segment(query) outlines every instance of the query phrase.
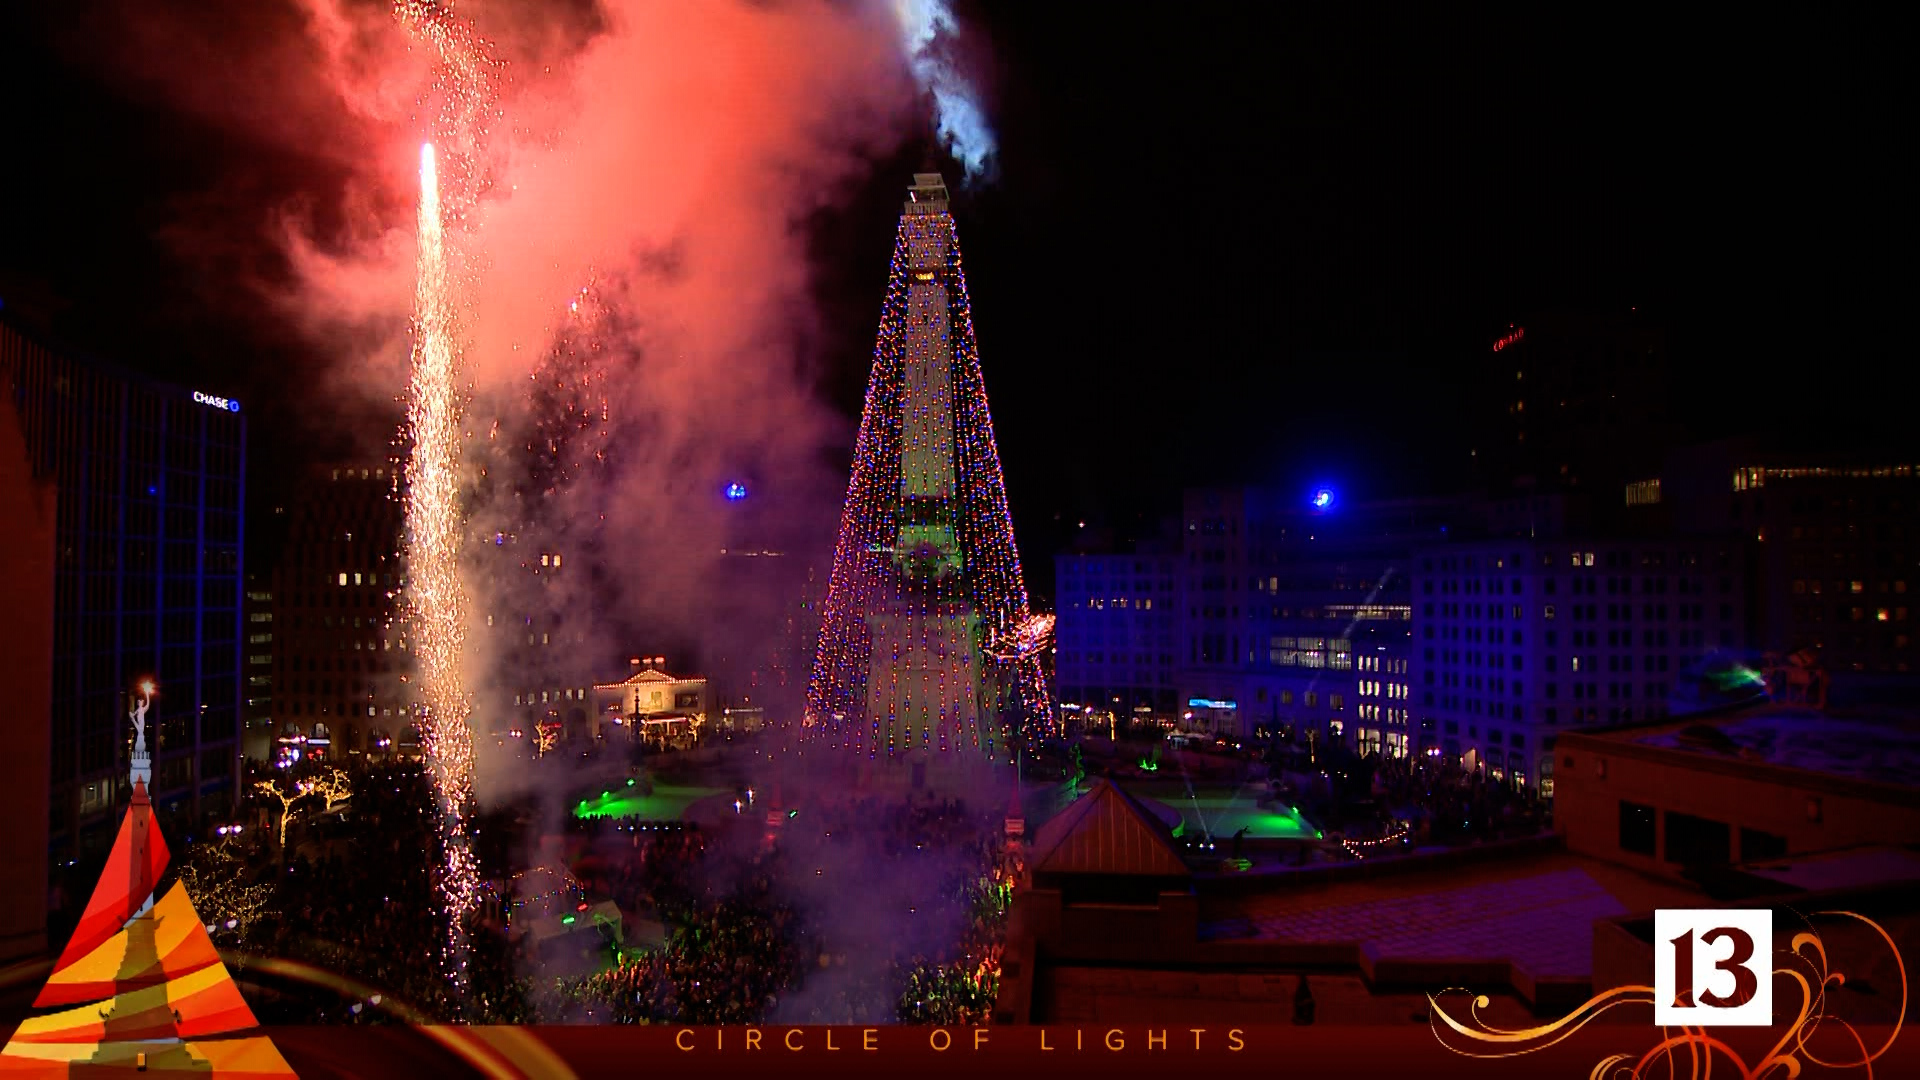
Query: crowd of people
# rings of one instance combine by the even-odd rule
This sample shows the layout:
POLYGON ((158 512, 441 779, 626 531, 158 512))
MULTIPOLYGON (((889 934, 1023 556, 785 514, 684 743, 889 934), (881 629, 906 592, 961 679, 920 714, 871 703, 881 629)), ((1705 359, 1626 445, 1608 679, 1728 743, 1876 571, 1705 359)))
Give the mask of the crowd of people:
POLYGON ((751 1023, 772 1020, 830 1023, 962 1023, 984 1020, 991 1012, 1017 860, 994 819, 952 799, 806 800, 776 831, 750 815, 715 828, 648 828, 629 821, 596 821, 584 836, 569 832, 540 850, 553 866, 481 866, 487 885, 462 937, 464 963, 451 979, 445 959, 449 937, 438 877, 440 837, 431 780, 417 765, 393 764, 354 772, 353 796, 332 810, 297 805, 283 846, 278 839, 280 807, 269 804, 266 823, 197 840, 182 853, 183 875, 234 963, 261 1020, 268 1023, 479 1022, 751 1023), (574 938, 591 952, 585 965, 556 963, 532 925, 585 907, 589 898, 618 906, 629 933, 574 938))
MULTIPOLYGON (((1000 816, 952 799, 825 796, 803 800, 776 824, 759 814, 728 818, 709 828, 622 820, 569 823, 562 836, 545 838, 535 868, 505 865, 529 853, 524 842, 502 843, 481 852, 483 876, 493 882, 464 933, 464 967, 449 979, 438 822, 430 779, 420 766, 396 763, 355 772, 352 798, 331 811, 304 807, 283 848, 271 820, 191 844, 181 872, 223 947, 234 950, 263 1022, 378 1022, 389 1019, 500 1022, 963 1024, 988 1021, 997 995, 1012 896, 1022 872, 1020 847, 1002 835, 1000 816), (589 901, 613 901, 627 930, 569 938, 586 962, 556 963, 533 923, 588 909, 589 901), (247 973, 248 956, 278 960, 247 973)), ((1545 805, 1527 793, 1437 759, 1372 757, 1329 771, 1319 790, 1290 793, 1315 820, 1338 821, 1349 838, 1405 828, 1410 845, 1449 844, 1536 833, 1547 825, 1545 805)))
POLYGON ((660 833, 627 844, 638 856, 619 860, 621 843, 595 845, 591 885, 604 888, 624 910, 646 911, 672 928, 664 946, 621 951, 613 965, 592 975, 551 980, 536 997, 540 1013, 558 1020, 715 1023, 785 1020, 815 1023, 960 1023, 985 1019, 991 1010, 1013 881, 1019 870, 1015 853, 981 819, 956 800, 908 802, 868 799, 811 805, 771 835, 749 825, 710 840, 699 833, 660 833))

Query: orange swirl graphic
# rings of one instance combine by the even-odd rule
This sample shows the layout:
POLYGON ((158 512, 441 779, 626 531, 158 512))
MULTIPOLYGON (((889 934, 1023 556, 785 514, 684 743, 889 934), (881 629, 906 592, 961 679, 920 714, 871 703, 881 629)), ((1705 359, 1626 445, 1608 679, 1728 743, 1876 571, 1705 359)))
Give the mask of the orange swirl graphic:
MULTIPOLYGON (((1640 1055, 1614 1054, 1595 1062, 1588 1080, 1653 1080, 1657 1063, 1664 1062, 1666 1080, 1712 1080, 1715 1060, 1724 1059, 1742 1080, 1776 1076, 1794 1080, 1808 1064, 1835 1071, 1862 1069, 1867 1079, 1873 1077, 1873 1064, 1890 1049, 1903 1027, 1907 1000, 1907 979, 1903 959, 1889 932, 1871 919, 1850 911, 1821 911, 1815 915, 1851 919, 1872 928, 1893 956, 1900 980, 1899 1006, 1891 1031, 1879 1046, 1871 1049, 1851 1022, 1828 1012, 1828 988, 1845 985, 1846 975, 1830 966, 1827 947, 1814 929, 1796 934, 1772 974, 1789 979, 1801 992, 1797 1015, 1757 1064, 1749 1065, 1734 1048, 1698 1027, 1685 1027, 1676 1035, 1663 1028, 1661 1040, 1640 1055), (1823 1024, 1839 1030, 1859 1054, 1832 1061, 1817 1055, 1808 1044, 1823 1024)), ((1478 1013, 1489 1005, 1489 997, 1454 988, 1430 997, 1432 1027, 1439 1042, 1452 1052, 1481 1059, 1510 1058, 1536 1052, 1567 1040, 1606 1011, 1622 1005, 1655 1003, 1651 986, 1623 986, 1595 996, 1559 1020, 1535 1027, 1508 1030, 1485 1022, 1478 1013), (1454 994, 1471 995, 1463 1018, 1456 1018, 1442 1006, 1441 999, 1454 994)))

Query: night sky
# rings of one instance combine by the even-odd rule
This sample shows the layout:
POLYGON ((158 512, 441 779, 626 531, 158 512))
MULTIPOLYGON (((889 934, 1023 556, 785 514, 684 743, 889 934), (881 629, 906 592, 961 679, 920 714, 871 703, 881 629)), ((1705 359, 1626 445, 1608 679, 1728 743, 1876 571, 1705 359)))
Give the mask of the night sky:
MULTIPOLYGON (((1915 118, 1910 18, 1870 7, 1675 23, 1673 13, 1606 6, 1552 18, 1361 5, 1097 5, 957 5, 1001 144, 994 178, 958 193, 956 211, 1014 515, 1031 562, 1067 535, 1058 525, 1172 509, 1181 483, 1340 481, 1363 497, 1448 487, 1464 475, 1468 376, 1499 329, 1542 308, 1642 309, 1666 327, 1678 410, 1699 436, 1791 429, 1812 440, 1906 450, 1911 396, 1889 392, 1912 362, 1915 118)), ((328 452, 348 418, 302 396, 302 374, 320 362, 315 347, 260 316, 236 281, 277 270, 262 224, 272 207, 312 194, 324 211, 331 179, 316 164, 220 135, 84 61, 89 42, 116 34, 115 4, 8 4, 0 15, 0 92, 7 104, 0 293, 14 312, 52 310, 54 337, 126 365, 246 400, 264 492, 285 465, 328 452), (229 214, 233 229, 180 258, 177 230, 213 202, 229 214)), ((855 199, 814 219, 816 292, 829 335, 820 392, 850 416, 861 402, 898 205, 910 174, 932 161, 925 139, 875 166, 855 199)), ((276 16, 225 3, 214 40, 275 32, 276 16)))

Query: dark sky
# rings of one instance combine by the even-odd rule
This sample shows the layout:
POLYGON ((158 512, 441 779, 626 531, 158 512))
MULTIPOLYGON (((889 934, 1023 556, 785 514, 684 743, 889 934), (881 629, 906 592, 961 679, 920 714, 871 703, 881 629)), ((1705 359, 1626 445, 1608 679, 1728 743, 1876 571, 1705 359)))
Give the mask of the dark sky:
MULTIPOLYGON (((964 192, 956 204, 989 388, 1022 544, 1036 555, 1058 539, 1051 523, 1173 506, 1179 483, 1337 478, 1365 495, 1404 492, 1451 481, 1464 458, 1465 376, 1498 328, 1545 307, 1642 308, 1665 325, 1677 377, 1674 404, 1702 436, 1787 426, 1836 443, 1905 439, 1911 396, 1893 392, 1912 362, 1915 117, 1910 18, 1873 6, 1749 12, 1716 21, 1609 5, 1543 15, 1461 12, 1452 5, 959 5, 1001 144, 995 179, 964 192)), ((75 64, 53 43, 115 31, 104 7, 86 3, 6 5, 0 16, 0 100, 7 102, 0 296, 61 298, 56 336, 127 365, 245 395, 261 463, 297 461, 332 421, 298 395, 308 347, 259 319, 222 277, 272 271, 273 252, 241 235, 215 263, 183 267, 163 236, 186 208, 212 197, 266 206, 315 181, 308 163, 229 140, 75 64)), ((879 164, 857 201, 817 221, 818 292, 834 348, 823 391, 846 412, 860 403, 901 190, 929 152, 922 144, 879 164)))

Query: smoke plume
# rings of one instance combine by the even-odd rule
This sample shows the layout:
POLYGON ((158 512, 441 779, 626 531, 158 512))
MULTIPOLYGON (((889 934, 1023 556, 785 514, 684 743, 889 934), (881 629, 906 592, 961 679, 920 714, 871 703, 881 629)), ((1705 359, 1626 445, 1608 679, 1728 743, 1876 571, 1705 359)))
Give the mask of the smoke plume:
POLYGON ((959 28, 946 0, 892 0, 902 47, 922 92, 932 97, 938 136, 965 168, 968 180, 984 175, 996 142, 975 87, 953 56, 959 28))

